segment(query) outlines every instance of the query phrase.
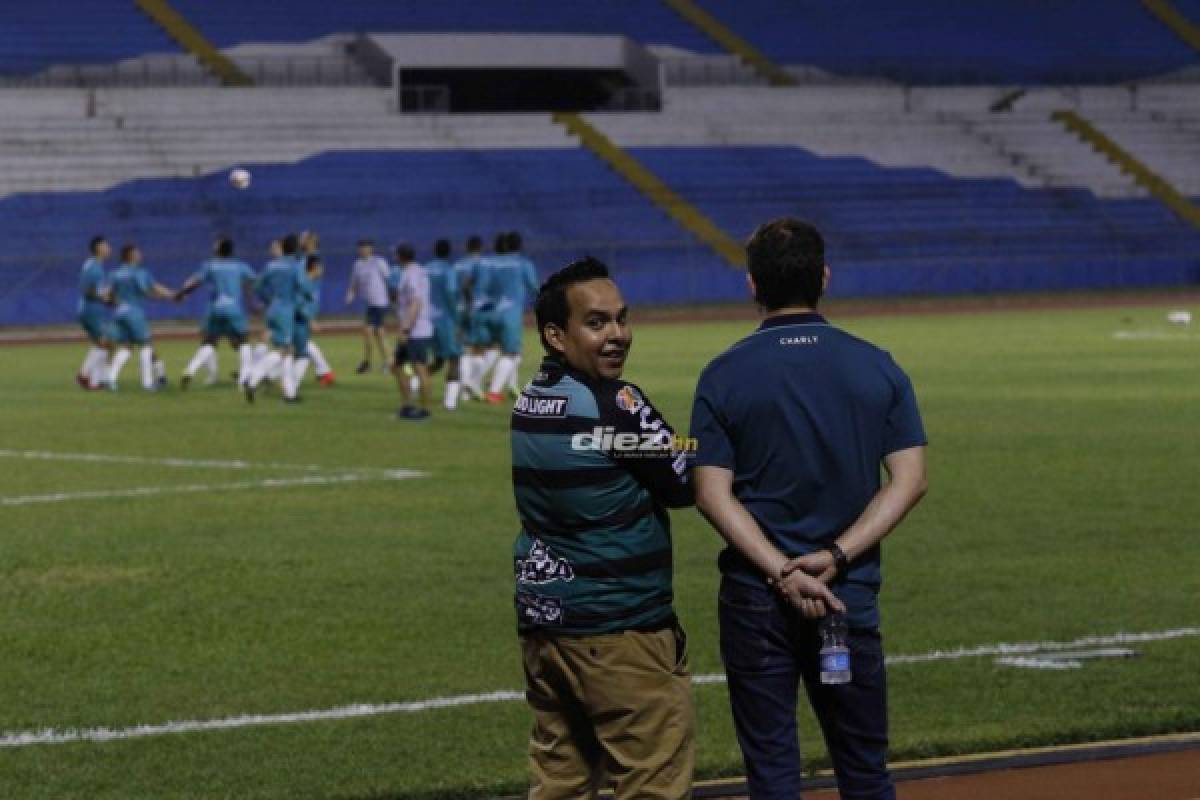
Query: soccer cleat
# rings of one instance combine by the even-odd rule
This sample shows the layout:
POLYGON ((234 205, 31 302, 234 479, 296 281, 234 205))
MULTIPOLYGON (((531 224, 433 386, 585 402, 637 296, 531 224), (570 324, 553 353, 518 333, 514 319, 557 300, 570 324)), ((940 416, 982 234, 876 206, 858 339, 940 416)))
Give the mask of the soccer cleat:
POLYGON ((288 404, 298 404, 302 402, 301 396, 297 395, 293 397, 284 397, 283 401, 288 404))
POLYGON ((333 386, 336 381, 335 372, 331 371, 317 377, 318 382, 321 386, 328 387, 333 386))
POLYGON ((370 370, 370 362, 366 360, 362 360, 356 369, 355 372, 360 375, 368 373, 370 370))
POLYGON ((88 378, 81 373, 76 375, 76 380, 78 384, 82 389, 87 390, 91 388, 88 378))
POLYGON ((192 375, 185 374, 180 377, 180 389, 183 391, 187 391, 189 388, 192 379, 192 375))
POLYGON ((399 410, 396 415, 399 419, 414 421, 427 420, 431 415, 429 411, 409 405, 405 405, 399 410))
POLYGON ((484 398, 486 403, 490 405, 500 405, 505 403, 505 397, 502 393, 490 391, 486 393, 484 398))

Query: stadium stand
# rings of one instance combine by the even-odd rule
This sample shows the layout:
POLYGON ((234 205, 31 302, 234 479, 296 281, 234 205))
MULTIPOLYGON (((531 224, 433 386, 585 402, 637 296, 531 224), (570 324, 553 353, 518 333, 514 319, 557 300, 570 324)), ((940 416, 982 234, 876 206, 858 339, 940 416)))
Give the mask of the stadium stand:
POLYGON ((10 77, 34 75, 58 64, 83 65, 115 62, 148 53, 178 54, 179 49, 164 32, 137 9, 133 2, 96 2, 92 0, 54 0, 54 2, 8 2, 0 4, 0 80, 10 77))
POLYGON ((221 48, 249 41, 303 42, 333 33, 376 32, 455 32, 602 33, 625 34, 647 44, 667 44, 702 53, 717 53, 720 48, 662 3, 639 0, 560 0, 551 4, 537 0, 507 0, 482 3, 471 0, 440 0, 436 2, 396 2, 392 0, 356 0, 352 3, 330 3, 323 0, 292 0, 285 15, 276 0, 239 0, 235 2, 213 2, 209 0, 171 0, 174 7, 213 42, 221 48))
MULTIPOLYGON (((837 74, 888 79, 910 84, 1008 84, 1029 85, 1113 83, 1167 73, 1197 64, 1197 53, 1138 3, 1121 0, 973 0, 929 0, 916 4, 877 0, 857 0, 852 5, 814 0, 795 0, 787 4, 786 14, 774 0, 701 0, 704 7, 778 63, 815 66, 837 74)), ((1187 4, 1178 5, 1187 14, 1187 4)))

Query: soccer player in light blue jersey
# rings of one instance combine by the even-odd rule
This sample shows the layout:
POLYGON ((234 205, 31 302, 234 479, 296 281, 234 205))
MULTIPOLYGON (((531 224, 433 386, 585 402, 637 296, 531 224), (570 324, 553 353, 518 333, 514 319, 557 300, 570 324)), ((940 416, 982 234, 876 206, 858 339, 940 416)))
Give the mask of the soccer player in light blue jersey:
POLYGON ((303 300, 302 287, 303 274, 296 260, 298 241, 295 234, 288 234, 281 242, 282 255, 268 263, 255 284, 255 294, 266 306, 265 318, 269 336, 269 352, 256 362, 243 386, 247 401, 253 404, 258 384, 277 367, 281 367, 281 385, 285 402, 296 398, 293 343, 296 307, 298 300, 303 300))
POLYGON ((455 262, 454 267, 459 293, 457 307, 459 312, 458 321, 460 340, 466 344, 466 351, 460 360, 460 371, 462 390, 466 395, 475 399, 482 399, 481 383, 482 375, 479 370, 482 362, 470 337, 471 299, 471 282, 477 265, 483 257, 483 245, 481 237, 474 235, 466 240, 466 255, 455 262))
MULTIPOLYGON (((298 391, 310 362, 308 354, 311 343, 311 326, 317 315, 319 302, 319 281, 323 274, 322 258, 317 254, 310 254, 303 257, 303 267, 297 284, 297 302, 294 322, 293 349, 296 354, 294 370, 294 383, 298 391)), ((299 401, 298 392, 292 401, 299 401)))
MULTIPOLYGON (((318 331, 316 319, 319 312, 321 292, 321 279, 324 273, 324 262, 321 258, 321 267, 313 281, 313 301, 311 305, 311 315, 308 319, 309 335, 306 351, 296 353, 297 360, 310 359, 314 367, 317 380, 320 385, 328 387, 335 383, 336 377, 318 344, 312 339, 311 334, 318 331)), ((309 259, 314 256, 320 258, 319 235, 314 231, 303 231, 300 237, 300 261, 306 265, 309 259)))
POLYGON ((103 262, 111 255, 110 245, 103 236, 94 236, 89 244, 90 257, 83 264, 80 274, 80 296, 78 304, 78 318, 91 344, 76 379, 82 389, 101 389, 106 380, 107 364, 112 350, 111 333, 108 318, 108 309, 104 296, 106 279, 103 262))
POLYGON ((500 233, 495 237, 493 254, 480 257, 475 263, 467 280, 466 290, 470 298, 470 313, 466 336, 466 341, 469 354, 469 366, 464 375, 464 386, 469 393, 480 399, 484 398, 483 381, 500 356, 498 344, 493 335, 493 322, 496 300, 491 294, 492 288, 491 273, 494 264, 504 257, 507 252, 508 233, 500 233))
POLYGON ((253 362, 252 347, 247 341, 248 324, 242 300, 243 292, 255 283, 257 276, 248 265, 233 258, 234 244, 230 238, 220 237, 214 245, 214 256, 186 281, 174 297, 179 302, 203 284, 211 291, 209 305, 201 326, 202 344, 187 366, 181 378, 181 388, 186 390, 200 367, 207 364, 209 376, 208 384, 216 383, 218 371, 216 345, 223 336, 239 354, 240 366, 238 373, 239 386, 245 381, 253 362))
POLYGON ((144 390, 153 391, 165 385, 165 368, 161 360, 156 357, 151 342, 151 336, 142 302, 147 298, 167 300, 174 297, 174 292, 156 281, 151 274, 142 264, 142 253, 135 244, 125 244, 121 251, 121 264, 109 277, 108 296, 115 309, 113 320, 113 338, 118 348, 109 368, 108 387, 116 392, 120 371, 131 356, 130 344, 140 346, 141 379, 144 390))
POLYGON ((491 404, 502 404, 505 400, 503 391, 508 388, 515 398, 517 391, 516 381, 520 362, 524 308, 529 297, 536 296, 539 284, 533 263, 521 253, 522 241, 520 234, 514 231, 506 235, 505 253, 492 260, 487 278, 488 284, 487 294, 493 299, 494 307, 489 319, 490 339, 499 345, 502 354, 496 364, 490 387, 485 399, 491 404))
POLYGON ((462 355, 462 347, 458 335, 458 281, 455 267, 449 260, 451 253, 451 243, 444 238, 435 242, 434 251, 435 257, 424 265, 429 284, 430 315, 433 326, 433 347, 436 363, 445 362, 447 366, 444 405, 447 410, 457 409, 460 390, 460 359, 462 355))

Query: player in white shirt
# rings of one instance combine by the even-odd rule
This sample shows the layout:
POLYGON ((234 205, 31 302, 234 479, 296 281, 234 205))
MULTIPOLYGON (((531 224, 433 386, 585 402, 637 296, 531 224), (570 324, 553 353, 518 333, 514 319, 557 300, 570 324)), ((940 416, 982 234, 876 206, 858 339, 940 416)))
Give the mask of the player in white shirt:
POLYGON ((396 248, 396 265, 392 269, 389 285, 395 297, 399 327, 392 369, 402 398, 402 405, 397 414, 398 418, 408 420, 424 420, 430 417, 430 378, 428 364, 433 342, 433 326, 430 311, 430 284, 425 269, 415 260, 415 252, 410 245, 402 244, 396 248), (411 365, 416 379, 415 391, 404 371, 405 365, 411 365))

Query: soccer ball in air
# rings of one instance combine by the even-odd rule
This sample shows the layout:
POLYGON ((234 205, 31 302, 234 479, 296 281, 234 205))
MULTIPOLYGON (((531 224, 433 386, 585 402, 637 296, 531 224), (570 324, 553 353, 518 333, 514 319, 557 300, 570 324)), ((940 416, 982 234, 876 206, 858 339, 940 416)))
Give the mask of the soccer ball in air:
POLYGON ((235 188, 241 190, 248 188, 251 182, 251 174, 246 170, 241 168, 237 168, 230 171, 228 178, 231 185, 235 188))

